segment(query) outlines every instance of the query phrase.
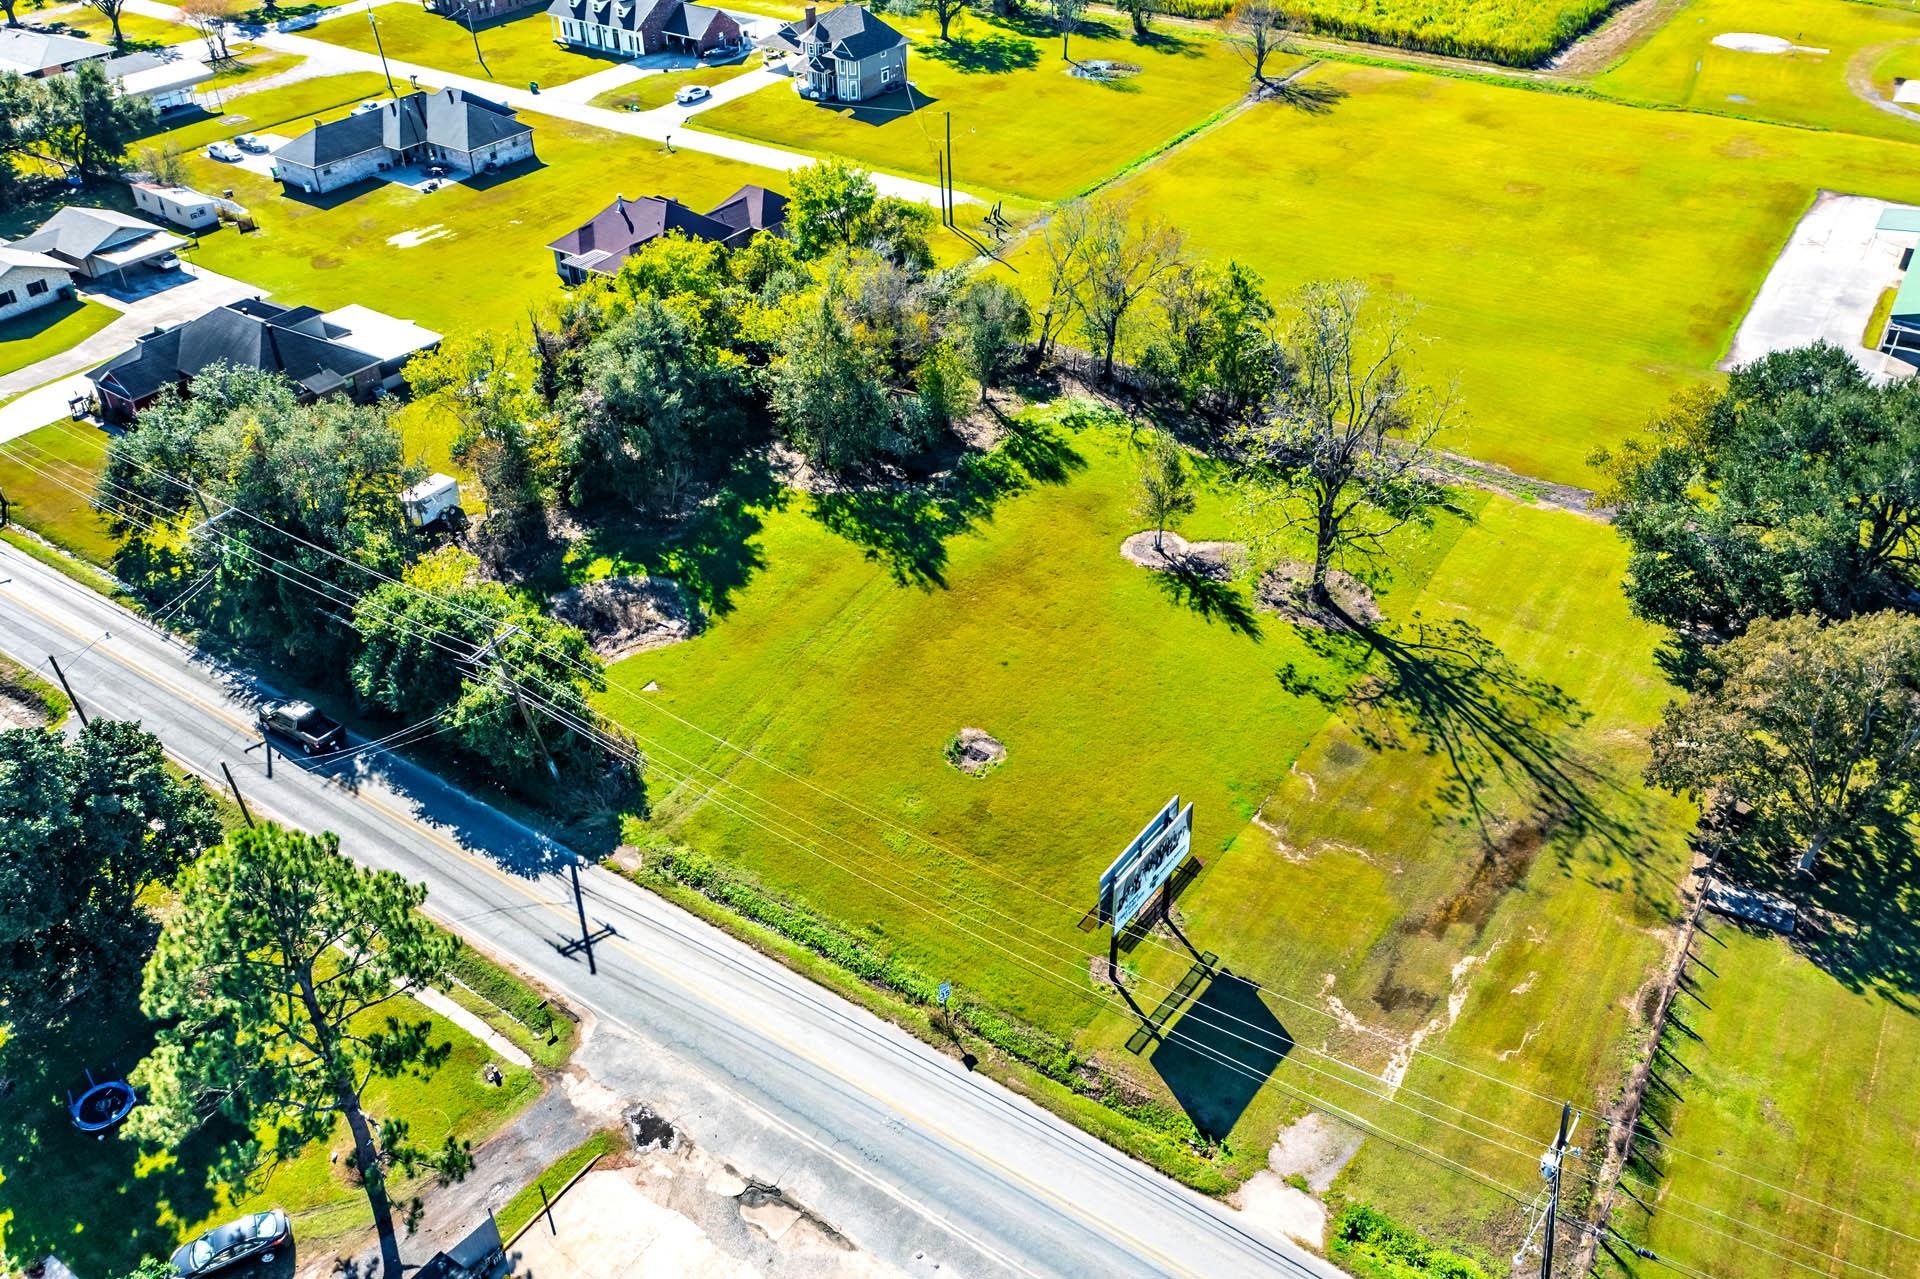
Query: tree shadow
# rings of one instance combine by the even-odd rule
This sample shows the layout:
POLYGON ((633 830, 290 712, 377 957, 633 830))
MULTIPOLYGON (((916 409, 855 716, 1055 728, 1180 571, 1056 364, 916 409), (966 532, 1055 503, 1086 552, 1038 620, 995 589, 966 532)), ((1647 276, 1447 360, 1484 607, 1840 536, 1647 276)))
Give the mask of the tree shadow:
POLYGON ((1155 583, 1173 604, 1191 611, 1209 622, 1217 622, 1258 643, 1264 638, 1259 617, 1243 587, 1236 583, 1186 566, 1176 565, 1154 572, 1155 583))
POLYGON ((1224 1140, 1263 1086, 1288 1055, 1294 1042, 1289 1031, 1269 1008, 1256 985, 1222 968, 1200 997, 1173 1024, 1151 1056, 1152 1065, 1201 1134, 1211 1140, 1224 1140))
MULTIPOLYGON (((992 20, 993 24, 1033 39, 1058 43, 1061 32, 1055 20, 1041 10, 1023 10, 1006 15, 997 15, 992 20)), ((1117 21, 1083 12, 1074 24, 1072 34, 1073 38, 1104 39, 1120 39, 1123 32, 1117 21)))
POLYGON ((1465 815, 1486 842, 1496 841, 1504 824, 1495 808, 1497 792, 1512 792, 1532 809, 1528 821, 1552 837, 1564 865, 1573 842, 1595 834, 1628 857, 1637 870, 1646 860, 1648 840, 1644 810, 1626 802, 1631 793, 1578 754, 1569 737, 1590 718, 1577 700, 1557 685, 1519 670, 1489 638, 1465 618, 1430 622, 1417 614, 1407 623, 1369 625, 1354 619, 1338 630, 1302 630, 1307 648, 1324 660, 1333 675, 1316 677, 1291 664, 1277 673, 1285 690, 1347 713, 1351 729, 1363 744, 1376 751, 1416 748, 1444 759, 1447 778, 1435 798, 1447 813, 1465 815))
POLYGON ((1261 100, 1287 106, 1308 115, 1321 116, 1330 114, 1337 105, 1348 96, 1347 91, 1335 85, 1317 81, 1297 79, 1270 82, 1260 94, 1261 100))
POLYGON ((860 487, 847 487, 813 496, 810 512, 822 525, 860 548, 868 560, 884 565, 897 584, 944 589, 949 542, 989 520, 1000 502, 1037 484, 1061 484, 1087 464, 1062 433, 1046 424, 1009 419, 1004 439, 990 452, 965 454, 946 472, 926 480, 893 480, 860 487))
POLYGON ((931 41, 915 47, 916 54, 923 59, 944 64, 963 74, 997 74, 1033 68, 1041 61, 1042 50, 1033 40, 996 31, 981 36, 954 35, 949 41, 931 41))

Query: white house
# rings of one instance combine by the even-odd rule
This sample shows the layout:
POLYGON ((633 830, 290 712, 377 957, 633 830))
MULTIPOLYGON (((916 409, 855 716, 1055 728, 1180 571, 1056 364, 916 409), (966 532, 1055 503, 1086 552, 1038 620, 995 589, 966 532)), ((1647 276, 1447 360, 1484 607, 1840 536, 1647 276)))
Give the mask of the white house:
POLYGON ((144 98, 162 113, 194 106, 194 88, 214 77, 214 71, 204 62, 165 51, 142 51, 111 59, 102 64, 105 72, 126 96, 144 98))
POLYGON ((115 51, 108 45, 33 28, 7 26, 0 28, 0 72, 15 72, 30 78, 43 78, 64 73, 86 61, 110 57, 115 51))
POLYGON ((0 321, 8 320, 73 295, 72 272, 66 265, 49 256, 0 244, 0 321))
POLYGON ((185 187, 145 182, 134 182, 130 184, 136 207, 176 225, 195 230, 218 226, 218 203, 211 197, 185 187))

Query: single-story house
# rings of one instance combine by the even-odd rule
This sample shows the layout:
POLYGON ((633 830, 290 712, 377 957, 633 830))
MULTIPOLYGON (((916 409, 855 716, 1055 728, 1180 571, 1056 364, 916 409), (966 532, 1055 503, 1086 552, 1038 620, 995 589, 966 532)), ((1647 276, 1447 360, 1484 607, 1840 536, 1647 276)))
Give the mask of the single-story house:
POLYGON ((182 324, 141 337, 134 347, 89 373, 101 415, 111 421, 128 421, 168 388, 184 390, 191 379, 212 364, 223 363, 277 373, 293 381, 307 400, 340 393, 362 402, 402 385, 401 370, 409 358, 440 343, 440 334, 357 305, 322 314, 313 307, 289 307, 256 298, 228 304, 182 324))
POLYGON ((73 295, 72 271, 67 265, 47 255, 19 249, 12 245, 0 244, 0 321, 5 321, 73 295))
POLYGON ((591 50, 632 55, 673 52, 701 55, 723 48, 737 48, 745 43, 739 23, 724 10, 683 0, 553 0, 547 9, 556 42, 591 50))
POLYGON ((760 42, 771 66, 777 59, 792 72, 797 92, 810 100, 829 102, 863 102, 906 85, 907 42, 904 36, 859 4, 846 4, 818 16, 814 6, 808 4, 800 21, 782 26, 760 42))
POLYGON ((61 209, 29 235, 11 243, 10 248, 46 255, 65 264, 79 277, 90 280, 114 278, 124 280, 125 268, 144 265, 161 265, 161 261, 188 241, 145 220, 107 209, 68 206, 61 209))
POLYGON ((753 184, 740 188, 709 213, 702 214, 671 197, 649 196, 630 201, 622 196, 584 225, 551 243, 557 273, 567 284, 579 284, 592 276, 615 277, 628 257, 649 241, 672 232, 733 248, 743 245, 758 231, 782 232, 787 197, 753 184))
POLYGON ((531 126, 519 122, 513 109, 455 87, 431 92, 423 90, 317 126, 280 147, 273 155, 275 177, 286 186, 314 194, 330 192, 394 168, 424 163, 473 173, 501 168, 534 157, 531 126))
POLYGON ((219 204, 214 198, 185 187, 136 180, 129 185, 137 208, 160 217, 176 225, 197 230, 218 225, 219 204))
POLYGON ((30 78, 43 78, 64 73, 85 62, 113 56, 114 50, 110 45, 33 28, 8 26, 0 28, 0 73, 15 72, 30 78))
POLYGON ((109 59, 102 65, 106 74, 126 96, 147 99, 160 113, 194 106, 193 89, 213 78, 215 73, 205 62, 164 52, 143 51, 109 59))

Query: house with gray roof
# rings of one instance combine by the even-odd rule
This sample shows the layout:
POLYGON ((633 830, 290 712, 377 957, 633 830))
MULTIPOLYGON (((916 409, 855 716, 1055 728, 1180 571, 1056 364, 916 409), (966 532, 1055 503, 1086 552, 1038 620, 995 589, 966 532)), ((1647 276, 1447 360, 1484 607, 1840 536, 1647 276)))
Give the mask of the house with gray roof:
POLYGON ((287 188, 322 195, 393 169, 414 165, 436 165, 470 174, 500 169, 534 156, 531 126, 521 123, 512 109, 454 87, 431 92, 422 90, 317 126, 275 150, 273 175, 287 188))
POLYGON ((22 250, 0 242, 0 321, 4 321, 73 296, 72 269, 64 263, 47 255, 22 250))
POLYGON ((102 64, 105 73, 127 97, 146 98, 160 113, 194 106, 193 91, 197 86, 213 78, 215 73, 206 63, 167 50, 157 51, 140 51, 109 59, 102 64))
POLYGON ((218 307, 193 320, 141 337, 135 346, 88 374, 102 416, 109 421, 128 421, 168 389, 184 392, 193 377, 219 363, 280 374, 294 384, 304 400, 341 393, 361 402, 402 386, 401 369, 414 354, 437 346, 441 335, 357 305, 324 314, 311 307, 289 307, 256 298, 218 307))
POLYGON ((0 73, 15 72, 30 78, 42 78, 63 73, 87 61, 110 57, 115 50, 109 45, 29 27, 0 26, 0 73))
POLYGON ((907 42, 904 36, 859 4, 846 4, 820 15, 810 4, 800 21, 784 25, 761 42, 770 67, 778 62, 793 75, 796 89, 804 98, 824 102, 859 103, 899 89, 906 85, 907 42))
POLYGON ((741 247, 760 231, 783 232, 786 196, 752 184, 740 188, 710 212, 702 214, 671 197, 648 196, 628 201, 623 195, 587 223, 550 244, 556 271, 566 284, 579 284, 593 276, 615 277, 628 257, 652 240, 671 233, 716 243, 728 248, 741 247))
POLYGON ((171 265, 167 256, 187 243, 185 239, 139 218, 108 209, 66 205, 32 233, 6 246, 15 250, 44 255, 65 264, 73 274, 87 280, 122 280, 127 267, 171 265))
POLYGON ((629 57, 666 52, 702 55, 721 49, 739 48, 745 43, 740 24, 725 10, 684 0, 552 0, 547 9, 556 41, 577 48, 629 57))

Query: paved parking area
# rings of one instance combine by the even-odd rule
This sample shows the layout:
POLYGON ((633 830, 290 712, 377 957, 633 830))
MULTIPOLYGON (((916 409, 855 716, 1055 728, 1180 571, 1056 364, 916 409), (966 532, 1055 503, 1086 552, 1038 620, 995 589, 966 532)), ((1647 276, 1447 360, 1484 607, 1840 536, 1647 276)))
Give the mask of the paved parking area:
POLYGON ((1774 351, 1790 349, 1823 339, 1848 350, 1869 374, 1878 378, 1906 376, 1912 368, 1861 345, 1875 305, 1885 290, 1900 283, 1902 258, 1913 247, 1914 235, 1878 232, 1876 223, 1891 203, 1866 197, 1823 192, 1800 222, 1768 275, 1720 367, 1728 370, 1774 351))

